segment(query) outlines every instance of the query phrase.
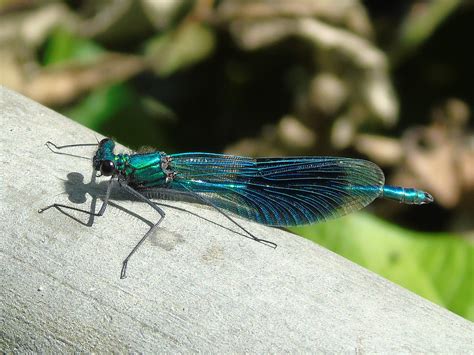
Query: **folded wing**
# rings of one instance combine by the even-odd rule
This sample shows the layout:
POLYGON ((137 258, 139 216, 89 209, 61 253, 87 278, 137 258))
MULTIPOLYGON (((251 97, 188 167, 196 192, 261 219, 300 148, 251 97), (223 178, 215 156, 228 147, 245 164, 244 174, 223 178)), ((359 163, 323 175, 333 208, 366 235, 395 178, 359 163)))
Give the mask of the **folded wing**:
POLYGON ((256 159, 208 153, 185 153, 172 155, 171 168, 178 174, 170 184, 171 189, 184 192, 192 191, 216 206, 248 219, 271 226, 289 226, 313 223, 341 216, 364 207, 380 195, 384 184, 384 175, 378 166, 366 160, 331 157, 260 158, 256 159))

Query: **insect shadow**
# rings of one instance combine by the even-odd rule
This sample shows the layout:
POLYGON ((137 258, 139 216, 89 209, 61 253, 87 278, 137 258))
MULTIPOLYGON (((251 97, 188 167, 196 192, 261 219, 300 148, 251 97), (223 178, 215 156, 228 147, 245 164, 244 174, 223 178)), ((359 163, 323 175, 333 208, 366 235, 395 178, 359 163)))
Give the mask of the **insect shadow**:
MULTIPOLYGON (((86 183, 84 176, 78 172, 72 172, 67 174, 67 180, 63 180, 65 190, 64 192, 68 197, 69 201, 73 204, 81 205, 87 202, 87 195, 91 196, 91 201, 87 221, 82 220, 59 206, 53 206, 56 210, 84 226, 91 227, 94 223, 96 216, 94 213, 102 202, 107 190, 108 181, 97 182, 96 176, 93 171, 90 182, 86 183)), ((237 231, 182 207, 175 206, 161 201, 161 200, 180 201, 189 202, 205 206, 201 201, 188 195, 175 195, 160 194, 160 202, 153 200, 153 203, 161 207, 169 208, 186 213, 231 232, 249 239, 253 239, 248 235, 237 231)), ((108 204, 113 207, 141 221, 146 224, 151 228, 155 223, 132 211, 123 207, 117 202, 124 201, 132 201, 141 202, 141 200, 129 194, 116 185, 111 194, 108 204)))

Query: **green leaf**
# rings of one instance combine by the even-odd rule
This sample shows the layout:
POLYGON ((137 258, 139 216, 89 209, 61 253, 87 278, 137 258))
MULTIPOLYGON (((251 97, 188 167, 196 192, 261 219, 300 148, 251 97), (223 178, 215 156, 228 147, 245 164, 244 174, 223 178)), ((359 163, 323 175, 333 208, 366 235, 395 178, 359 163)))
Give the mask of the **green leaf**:
POLYGON ((54 31, 47 41, 44 52, 43 63, 45 66, 60 63, 73 61, 81 63, 87 63, 95 59, 99 55, 105 52, 101 47, 92 41, 78 37, 66 30, 60 28, 54 31))
POLYGON ((133 100, 133 94, 124 84, 118 84, 97 89, 92 92, 73 108, 66 113, 67 116, 94 130, 100 130, 103 124, 113 117, 127 106, 130 105, 133 100))
POLYGON ((470 320, 474 320, 474 246, 456 235, 414 232, 393 225, 366 214, 359 213, 336 220, 314 225, 291 228, 292 231, 315 242, 400 285, 470 320))
POLYGON ((393 64, 399 63, 403 58, 412 53, 431 37, 438 27, 463 4, 463 0, 435 0, 429 2, 411 5, 419 11, 412 10, 404 20, 400 28, 398 40, 390 55, 393 64))

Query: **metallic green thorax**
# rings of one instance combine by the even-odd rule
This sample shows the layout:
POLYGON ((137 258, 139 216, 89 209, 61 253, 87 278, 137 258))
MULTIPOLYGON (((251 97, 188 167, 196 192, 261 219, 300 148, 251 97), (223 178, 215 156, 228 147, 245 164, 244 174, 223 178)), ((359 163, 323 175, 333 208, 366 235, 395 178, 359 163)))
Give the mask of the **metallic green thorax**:
POLYGON ((166 185, 169 180, 174 176, 173 172, 168 169, 168 159, 166 154, 162 152, 155 152, 140 154, 114 154, 115 143, 110 139, 105 139, 99 143, 99 147, 93 159, 94 168, 106 176, 113 175, 124 179, 132 187, 137 188, 158 187, 166 185))

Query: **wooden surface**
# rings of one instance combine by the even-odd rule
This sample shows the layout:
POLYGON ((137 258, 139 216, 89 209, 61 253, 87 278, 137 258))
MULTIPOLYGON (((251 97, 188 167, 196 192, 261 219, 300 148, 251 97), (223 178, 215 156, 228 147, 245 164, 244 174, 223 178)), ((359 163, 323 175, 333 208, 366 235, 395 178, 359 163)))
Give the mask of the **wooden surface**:
MULTIPOLYGON (((119 279, 121 262, 141 236, 158 217, 147 205, 118 195, 104 216, 90 221, 87 215, 75 214, 80 223, 53 209, 38 215, 38 209, 54 202, 61 202, 88 209, 102 200, 96 196, 104 193, 105 178, 91 183, 91 161, 51 153, 43 144, 50 139, 58 144, 93 142, 101 136, 40 105, 4 88, 0 88, 1 126, 0 212, 1 306, 0 351, 43 352, 70 351, 135 351, 151 353, 160 351, 245 352, 253 353, 290 351, 357 352, 433 352, 456 353, 473 351, 473 324, 306 240, 286 232, 239 220, 260 237, 276 242, 279 246, 275 251, 224 228, 234 228, 226 219, 211 209, 184 202, 170 202, 197 215, 163 206, 167 215, 160 229, 130 261, 128 279, 119 279)), ((94 147, 74 150, 76 154, 92 156, 94 147)))

